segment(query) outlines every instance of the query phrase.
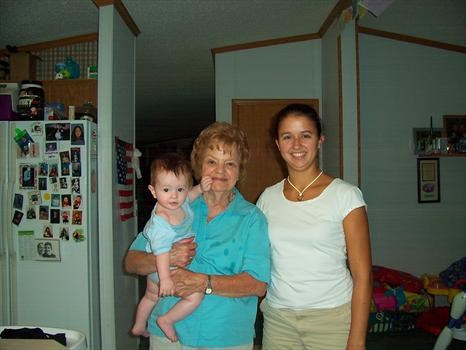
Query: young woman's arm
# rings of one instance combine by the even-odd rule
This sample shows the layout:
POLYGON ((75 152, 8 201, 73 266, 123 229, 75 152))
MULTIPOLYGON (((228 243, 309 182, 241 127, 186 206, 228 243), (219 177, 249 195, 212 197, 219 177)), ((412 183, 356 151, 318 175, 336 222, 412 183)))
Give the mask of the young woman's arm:
POLYGON ((347 346, 347 350, 364 350, 365 346, 369 312, 372 292, 372 276, 371 271, 372 267, 370 241, 367 215, 364 207, 360 207, 349 213, 343 221, 343 225, 345 234, 348 258, 349 265, 353 280, 353 292, 351 304, 351 326, 347 346))

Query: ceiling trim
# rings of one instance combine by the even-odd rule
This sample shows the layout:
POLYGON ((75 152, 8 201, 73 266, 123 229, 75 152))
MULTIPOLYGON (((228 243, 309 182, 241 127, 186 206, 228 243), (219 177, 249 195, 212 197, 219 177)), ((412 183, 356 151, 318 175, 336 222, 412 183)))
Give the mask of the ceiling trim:
POLYGON ((140 31, 138 27, 132 18, 125 6, 121 0, 92 0, 93 2, 98 8, 106 6, 113 5, 122 18, 123 20, 134 35, 134 36, 138 36, 140 33, 140 31))
POLYGON ((458 45, 450 44, 443 42, 435 41, 407 35, 394 33, 361 26, 358 26, 357 29, 359 33, 377 36, 395 40, 408 42, 436 48, 438 48, 461 53, 466 53, 466 47, 458 45))
POLYGON ((301 41, 320 39, 326 32, 334 21, 334 20, 338 18, 342 12, 344 10, 352 5, 352 0, 339 0, 327 17, 317 33, 308 34, 279 38, 246 43, 214 48, 210 49, 214 57, 217 54, 227 52, 248 49, 263 47, 268 46, 277 45, 301 41))
POLYGON ((334 20, 338 18, 343 11, 347 8, 352 6, 352 0, 339 0, 325 20, 318 32, 321 38, 322 37, 323 37, 330 27, 334 20))
POLYGON ((232 51, 262 47, 276 45, 284 44, 294 42, 310 40, 320 39, 319 34, 305 34, 301 35, 279 38, 259 41, 246 43, 227 46, 215 48, 211 49, 211 50, 214 55, 217 54, 232 51))
MULTIPOLYGON (((44 50, 52 48, 59 47, 81 43, 86 42, 98 41, 98 33, 91 33, 87 34, 65 38, 49 41, 29 45, 19 46, 17 47, 17 51, 20 52, 37 51, 44 50)), ((8 54, 11 52, 7 49, 0 50, 0 55, 8 54)))

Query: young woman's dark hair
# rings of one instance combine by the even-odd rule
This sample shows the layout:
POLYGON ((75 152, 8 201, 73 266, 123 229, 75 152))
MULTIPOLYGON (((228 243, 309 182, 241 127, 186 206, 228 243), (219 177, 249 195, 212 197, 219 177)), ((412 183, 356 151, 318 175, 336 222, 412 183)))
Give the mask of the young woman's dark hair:
POLYGON ((317 112, 313 107, 306 104, 296 103, 294 104, 290 104, 285 107, 276 114, 272 126, 271 133, 273 140, 278 139, 278 131, 281 123, 287 116, 291 115, 295 115, 302 116, 307 118, 315 124, 319 138, 322 133, 322 125, 321 120, 317 112))

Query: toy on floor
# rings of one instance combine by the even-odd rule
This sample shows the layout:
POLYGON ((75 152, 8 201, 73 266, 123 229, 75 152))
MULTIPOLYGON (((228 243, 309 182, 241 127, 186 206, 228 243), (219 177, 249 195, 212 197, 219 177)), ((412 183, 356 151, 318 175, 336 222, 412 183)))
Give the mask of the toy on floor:
POLYGON ((434 346, 433 350, 443 350, 447 349, 453 339, 457 339, 459 340, 466 341, 466 326, 465 322, 466 312, 466 292, 463 290, 457 294, 453 299, 450 312, 450 320, 447 326, 445 326, 438 337, 434 346))

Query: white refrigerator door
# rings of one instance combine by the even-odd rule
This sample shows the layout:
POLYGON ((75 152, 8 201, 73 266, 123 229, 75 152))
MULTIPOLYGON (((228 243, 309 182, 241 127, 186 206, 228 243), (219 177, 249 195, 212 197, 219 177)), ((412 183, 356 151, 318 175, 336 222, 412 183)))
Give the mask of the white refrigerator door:
POLYGON ((13 208, 9 211, 14 219, 19 210, 23 215, 19 224, 12 224, 13 255, 10 255, 12 266, 12 324, 69 329, 84 332, 90 349, 99 349, 100 328, 98 291, 97 222, 97 193, 94 185, 96 181, 96 125, 86 121, 67 122, 59 121, 55 122, 12 122, 12 133, 16 128, 20 132, 27 131, 34 142, 25 155, 17 145, 14 152, 10 152, 16 157, 14 166, 10 170, 14 172, 13 197, 13 208), (72 140, 72 134, 76 126, 81 126, 85 141, 72 140), (18 210, 17 195, 22 198, 22 208, 18 210), (52 253, 46 254, 51 247, 52 253))
POLYGON ((11 322, 10 306, 11 302, 10 297, 10 285, 8 244, 7 239, 7 230, 11 229, 10 225, 11 221, 10 212, 5 208, 8 208, 8 167, 9 157, 8 159, 9 149, 8 139, 9 131, 9 123, 3 120, 0 124, 0 207, 2 208, 0 211, 0 280, 0 324, 6 325, 11 322))

